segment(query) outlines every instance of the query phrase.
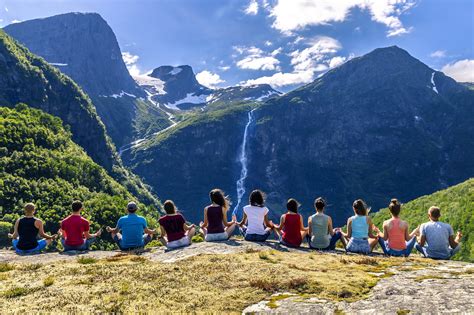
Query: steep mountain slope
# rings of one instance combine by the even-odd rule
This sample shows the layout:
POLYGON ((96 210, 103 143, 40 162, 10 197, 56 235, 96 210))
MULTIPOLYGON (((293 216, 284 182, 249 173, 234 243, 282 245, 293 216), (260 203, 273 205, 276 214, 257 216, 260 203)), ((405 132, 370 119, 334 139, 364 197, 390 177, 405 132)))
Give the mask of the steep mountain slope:
MULTIPOLYGON (((278 98, 270 99, 254 111, 249 129, 245 159, 248 165, 248 175, 244 184, 246 191, 258 187, 268 192, 268 203, 275 218, 284 208, 284 201, 291 196, 303 203, 302 211, 307 214, 313 211, 312 202, 316 196, 324 196, 329 202, 328 210, 338 224, 344 224, 347 216, 351 214, 351 202, 357 198, 363 198, 375 209, 383 207, 392 196, 408 200, 460 182, 474 175, 474 102, 474 92, 441 73, 433 70, 398 47, 389 47, 376 50, 332 70, 312 83, 278 98)), ((195 125, 168 135, 167 140, 145 143, 125 158, 130 165, 164 196, 180 199, 183 209, 201 209, 207 198, 197 196, 205 191, 201 186, 204 174, 212 178, 212 185, 220 187, 230 194, 236 205, 236 182, 240 175, 239 150, 248 116, 244 113, 227 120, 225 112, 212 124, 195 125), (177 183, 169 188, 162 184, 170 178, 177 183), (231 170, 220 177, 220 169, 231 170), (220 149, 213 143, 225 143, 220 149)))
MULTIPOLYGON (((427 214, 427 210, 432 206, 437 206, 441 208, 442 216, 440 220, 451 224, 455 232, 459 229, 463 232, 462 247, 460 252, 456 255, 456 259, 468 261, 474 261, 474 217, 473 213, 474 205, 474 180, 472 178, 462 183, 429 195, 423 196, 407 203, 403 205, 401 217, 409 222, 412 229, 420 224, 428 221, 427 214)), ((375 224, 381 228, 383 221, 389 219, 390 215, 389 211, 385 208, 374 215, 373 219, 375 224)))
POLYGON ((51 64, 70 77, 90 96, 111 137, 117 146, 122 145, 164 128, 170 124, 164 112, 159 109, 145 98, 146 94, 135 82, 129 74, 124 62, 114 33, 107 23, 100 15, 93 13, 68 13, 42 19, 38 19, 7 25, 4 30, 34 53, 42 57, 51 64), (151 121, 150 125, 142 125, 141 120, 151 121))
POLYGON ((87 95, 68 77, 60 72, 41 58, 34 55, 0 30, 0 78, 0 105, 12 107, 19 103, 24 103, 61 118, 71 131, 73 141, 82 146, 92 159, 107 170, 114 178, 125 185, 134 194, 146 203, 157 203, 156 199, 151 195, 138 178, 123 167, 113 145, 107 135, 103 125, 87 95))
POLYGON ((153 100, 159 104, 162 108, 174 111, 187 110, 198 108, 205 111, 208 105, 218 103, 222 105, 234 102, 251 101, 263 101, 273 96, 281 94, 266 84, 247 86, 238 86, 225 88, 211 89, 200 84, 197 80, 192 68, 186 64, 178 67, 168 66, 161 66, 155 69, 149 74, 135 77, 136 82, 147 91, 153 100))
MULTIPOLYGON (((0 106, 0 221, 14 222, 18 216, 23 213, 23 203, 32 201, 37 204, 39 217, 46 221, 46 230, 56 233, 60 220, 69 214, 71 201, 78 198, 85 202, 85 215, 91 219, 95 230, 104 225, 114 225, 119 216, 123 215, 124 210, 128 201, 135 199, 125 188, 109 176, 105 170, 97 164, 76 144, 71 139, 71 132, 64 128, 60 119, 36 109, 30 108, 21 103, 14 109, 0 106)), ((141 211, 149 216, 152 221, 158 217, 157 209, 141 205, 141 211)))

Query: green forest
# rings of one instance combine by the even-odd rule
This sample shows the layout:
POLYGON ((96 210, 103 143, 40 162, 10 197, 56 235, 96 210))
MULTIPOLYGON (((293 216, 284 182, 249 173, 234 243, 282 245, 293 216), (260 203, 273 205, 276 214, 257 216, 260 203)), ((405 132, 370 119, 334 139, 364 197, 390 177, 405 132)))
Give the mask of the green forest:
MULTIPOLYGON (((126 202, 137 199, 128 192, 126 188, 113 179, 102 167, 97 164, 85 153, 83 149, 71 140, 71 132, 63 126, 61 119, 45 113, 40 110, 31 108, 24 104, 19 104, 14 109, 0 106, 0 224, 2 243, 7 242, 5 229, 11 229, 11 225, 23 212, 23 203, 32 202, 37 205, 37 216, 45 222, 45 230, 54 234, 58 229, 60 221, 70 213, 70 205, 72 201, 78 199, 83 201, 85 206, 84 216, 91 221, 91 226, 94 231, 105 225, 113 226, 119 217, 125 214, 126 202)), ((146 216, 151 226, 156 226, 156 221, 159 216, 158 209, 140 204, 140 213, 146 216)))
MULTIPOLYGON (((463 234, 461 251, 455 257, 456 260, 474 261, 474 218, 473 214, 474 208, 474 179, 470 179, 462 183, 434 193, 430 195, 423 196, 407 203, 402 206, 401 219, 408 221, 410 225, 411 230, 420 224, 428 221, 427 210, 432 206, 438 206, 441 210, 441 216, 440 220, 451 224, 455 232, 460 229, 463 234)), ((375 224, 381 229, 384 220, 390 218, 390 214, 387 208, 375 214, 373 219, 375 224)))

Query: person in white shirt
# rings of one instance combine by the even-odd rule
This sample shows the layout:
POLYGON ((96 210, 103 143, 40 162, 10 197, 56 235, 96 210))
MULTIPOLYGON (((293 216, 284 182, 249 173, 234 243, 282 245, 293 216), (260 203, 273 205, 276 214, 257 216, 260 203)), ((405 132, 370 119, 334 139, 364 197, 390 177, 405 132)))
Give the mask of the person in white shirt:
POLYGON ((268 219, 268 214, 269 210, 264 205, 265 200, 264 193, 259 190, 254 190, 250 195, 249 200, 249 204, 243 208, 243 216, 242 221, 237 222, 246 241, 262 242, 266 241, 275 227, 272 221, 268 219))

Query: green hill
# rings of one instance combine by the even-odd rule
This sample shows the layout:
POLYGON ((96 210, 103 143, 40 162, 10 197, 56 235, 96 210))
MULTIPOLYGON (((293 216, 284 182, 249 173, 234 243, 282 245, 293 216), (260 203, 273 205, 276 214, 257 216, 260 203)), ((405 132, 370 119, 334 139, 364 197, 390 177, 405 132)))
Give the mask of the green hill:
MULTIPOLYGON (((427 211, 430 206, 437 206, 441 208, 441 220, 452 225, 455 232, 458 228, 463 232, 462 249, 454 258, 458 260, 463 260, 474 261, 474 217, 473 213, 474 209, 474 177, 462 183, 444 190, 439 191, 429 195, 423 196, 407 203, 403 205, 401 217, 409 222, 411 229, 422 223, 427 221, 427 211)), ((374 215, 374 222, 380 229, 384 221, 390 217, 388 209, 383 209, 374 215)))
MULTIPOLYGON (((36 109, 30 108, 21 103, 14 109, 0 106, 0 221, 14 222, 17 217, 23 213, 22 207, 25 202, 33 201, 37 206, 38 210, 37 216, 46 221, 46 231, 56 232, 59 226, 59 221, 69 213, 70 204, 75 198, 85 201, 85 216, 92 220, 94 230, 104 225, 114 225, 116 221, 124 212, 127 202, 136 198, 130 194, 126 188, 109 176, 105 169, 97 164, 86 154, 82 148, 71 140, 71 132, 64 128, 60 119, 36 109)), ((158 216, 157 210, 140 204, 141 210, 153 224, 158 216)))

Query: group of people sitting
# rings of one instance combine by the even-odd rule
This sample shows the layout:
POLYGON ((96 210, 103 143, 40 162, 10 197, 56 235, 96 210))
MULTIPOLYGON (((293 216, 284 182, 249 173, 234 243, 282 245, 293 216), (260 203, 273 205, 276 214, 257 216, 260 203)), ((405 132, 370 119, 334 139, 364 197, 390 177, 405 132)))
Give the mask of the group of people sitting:
MULTIPOLYGON (((279 224, 274 224, 269 218, 269 211, 265 204, 265 194, 258 189, 251 192, 248 205, 244 207, 242 220, 238 221, 234 215, 229 222, 227 215, 229 208, 229 200, 220 189, 213 189, 209 194, 211 204, 204 208, 204 220, 198 225, 207 242, 228 240, 234 233, 235 229, 239 228, 246 241, 265 242, 273 232, 284 246, 297 248, 306 240, 310 248, 320 250, 335 250, 338 240, 348 252, 368 254, 379 244, 384 254, 391 256, 409 256, 414 247, 425 257, 437 259, 450 259, 460 248, 460 242, 462 235, 460 231, 455 235, 451 225, 438 221, 441 215, 439 207, 431 207, 428 211, 429 222, 423 224, 410 232, 408 223, 400 219, 401 205, 397 199, 392 199, 389 205, 391 219, 384 221, 382 231, 373 224, 364 201, 360 199, 353 202, 354 215, 347 220, 347 233, 340 228, 334 228, 331 217, 324 213, 326 203, 323 198, 317 198, 314 203, 315 213, 308 218, 306 228, 302 215, 298 213, 299 203, 293 198, 287 201, 287 212, 281 216, 279 224)), ((73 201, 72 206, 72 213, 62 221, 58 233, 54 235, 45 234, 42 221, 34 217, 35 205, 31 203, 25 205, 25 215, 16 221, 13 234, 8 234, 17 253, 38 253, 55 239, 60 238, 65 251, 74 250, 88 250, 90 246, 102 234, 102 229, 94 233, 90 233, 90 222, 80 215, 84 205, 79 201, 73 201)), ((158 231, 148 228, 146 218, 136 214, 138 208, 136 203, 130 202, 127 206, 127 214, 119 219, 115 228, 105 227, 121 250, 129 250, 142 248, 150 242, 158 231)), ((160 230, 159 239, 163 245, 171 249, 190 245, 197 229, 194 224, 189 225, 170 199, 163 204, 166 214, 159 219, 160 230)))

